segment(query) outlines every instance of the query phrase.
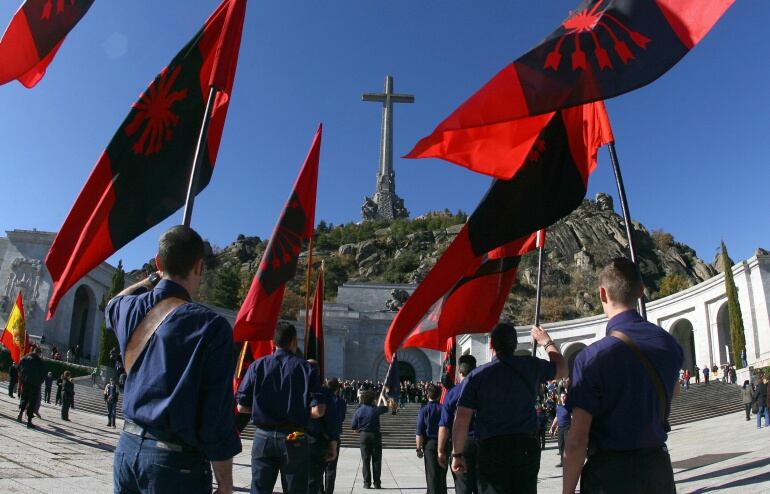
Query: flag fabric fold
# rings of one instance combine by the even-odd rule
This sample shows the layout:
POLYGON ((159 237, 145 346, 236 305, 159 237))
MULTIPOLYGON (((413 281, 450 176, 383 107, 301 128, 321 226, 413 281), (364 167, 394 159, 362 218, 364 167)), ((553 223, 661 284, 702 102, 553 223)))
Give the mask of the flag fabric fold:
POLYGON ((16 79, 27 88, 32 88, 41 80, 67 35, 77 24, 88 11, 94 0, 26 0, 17 11, 0 40, 0 86, 16 79))
POLYGON ((21 358, 30 351, 30 347, 28 335, 26 328, 26 323, 22 297, 21 293, 19 293, 7 321, 6 326, 0 338, 0 342, 9 350, 13 362, 18 364, 21 358))
POLYGON ((238 313, 234 327, 234 341, 271 340, 279 317, 286 283, 296 275, 298 258, 302 248, 302 243, 313 236, 319 161, 322 132, 322 126, 319 125, 308 154, 263 255, 247 295, 238 313))
MULTIPOLYGON (((599 147, 611 141, 611 135, 603 103, 597 102, 566 109, 555 113, 539 134, 518 173, 508 180, 497 179, 444 254, 400 310, 391 324, 383 347, 388 359, 421 323, 426 313, 465 276, 476 272, 484 262, 484 255, 498 248, 517 241, 527 243, 529 251, 533 248, 537 231, 550 225, 568 214, 580 204, 586 194, 588 177, 595 167, 599 147)), ((416 336, 410 344, 422 346, 430 336, 416 336)), ((516 272, 505 282, 513 284, 516 272)), ((446 310, 444 301, 441 308, 441 314, 446 310)), ((434 316, 438 321, 440 326, 440 316, 434 316)))
POLYGON ((193 161, 211 82, 216 83, 217 92, 196 193, 204 189, 211 179, 221 138, 235 74, 245 13, 246 0, 224 0, 209 18, 203 27, 160 73, 139 98, 99 159, 52 245, 46 259, 46 265, 52 277, 53 287, 48 313, 49 320, 62 297, 79 279, 133 239, 165 219, 184 204, 193 161))
POLYGON ((322 267, 319 273, 315 291, 314 299, 312 309, 312 313, 305 317, 310 317, 307 334, 305 336, 305 358, 309 360, 312 359, 318 362, 320 377, 323 382, 325 374, 323 310, 324 288, 324 271, 322 267))
POLYGON ((386 376, 383 387, 383 392, 385 396, 394 400, 398 401, 400 397, 401 392, 400 377, 400 373, 397 355, 393 354, 386 376))
POLYGON ((444 357, 442 365, 442 375, 441 377, 442 391, 440 399, 440 403, 443 403, 446 392, 455 386, 456 382, 455 376, 456 372, 456 365, 457 361, 456 356, 456 337, 453 336, 446 339, 445 346, 444 357))
POLYGON ((413 158, 437 157, 501 179, 511 178, 518 170, 531 144, 556 111, 617 96, 651 83, 670 69, 698 43, 732 4, 735 0, 588 0, 572 11, 566 20, 540 44, 503 69, 436 127, 432 134, 422 139, 406 157, 413 158))

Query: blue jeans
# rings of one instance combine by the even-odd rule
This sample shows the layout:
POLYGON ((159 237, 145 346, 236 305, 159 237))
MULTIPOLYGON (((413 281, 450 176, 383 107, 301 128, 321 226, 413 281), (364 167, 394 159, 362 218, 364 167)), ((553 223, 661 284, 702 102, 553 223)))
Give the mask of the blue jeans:
POLYGON ((766 405, 760 404, 756 413, 757 427, 760 428, 761 426, 761 421, 763 415, 765 418, 765 426, 770 425, 770 411, 766 405))
POLYGON ((116 401, 107 401, 107 411, 108 425, 113 425, 115 424, 116 412, 116 405, 117 405, 116 401))
POLYGON ((308 490, 310 453, 307 436, 291 441, 287 441, 288 432, 274 431, 268 431, 256 428, 252 449, 252 475, 251 494, 272 494, 279 473, 280 471, 283 492, 287 494, 306 494, 308 490))
POLYGON ((157 441, 143 438, 139 436, 123 432, 115 452, 113 475, 114 493, 121 494, 212 493, 212 474, 210 464, 200 452, 182 451, 174 451, 163 447, 157 441))

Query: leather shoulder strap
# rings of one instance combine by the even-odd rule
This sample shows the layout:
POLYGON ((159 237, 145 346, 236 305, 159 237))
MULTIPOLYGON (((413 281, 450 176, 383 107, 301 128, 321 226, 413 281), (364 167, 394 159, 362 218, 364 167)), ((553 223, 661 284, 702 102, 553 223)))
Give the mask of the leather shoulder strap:
POLYGON ((639 347, 634 340, 624 333, 617 331, 610 331, 609 336, 619 339, 629 347, 646 370, 658 395, 661 421, 666 425, 668 421, 668 400, 665 389, 657 371, 652 364, 639 347))
POLYGON ((148 341, 157 330, 163 321, 177 308, 188 303, 188 301, 181 298, 173 297, 168 297, 157 303, 145 316, 132 333, 126 348, 124 360, 124 365, 127 374, 130 374, 134 363, 145 347, 148 341))

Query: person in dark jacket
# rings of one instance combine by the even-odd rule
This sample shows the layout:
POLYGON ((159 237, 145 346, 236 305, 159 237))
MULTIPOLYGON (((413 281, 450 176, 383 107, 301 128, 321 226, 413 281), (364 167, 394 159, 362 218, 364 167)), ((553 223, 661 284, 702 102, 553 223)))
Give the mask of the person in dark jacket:
POLYGON ((62 420, 69 421, 69 410, 74 400, 75 391, 74 388, 74 384, 71 379, 71 375, 69 371, 65 371, 62 376, 62 401, 61 416, 62 420))
POLYGON ((361 395, 362 405, 357 409, 352 419, 351 428, 359 434, 360 453, 361 451, 364 488, 369 489, 373 484, 375 489, 381 488, 381 475, 382 441, 379 417, 388 412, 388 408, 385 404, 385 397, 381 395, 375 407, 375 395, 374 391, 366 390, 361 395))
POLYGON ((8 393, 11 398, 15 398, 14 394, 16 387, 18 383, 18 378, 19 376, 18 369, 15 363, 10 365, 9 374, 9 382, 8 393))
POLYGON ((52 372, 48 372, 46 376, 44 381, 45 385, 45 395, 44 395, 46 403, 50 404, 53 380, 53 376, 52 372))
POLYGON ((749 380, 745 380, 741 392, 741 398, 745 409, 746 421, 750 421, 750 416, 753 400, 753 396, 754 390, 751 385, 749 380))
POLYGON ((758 429, 762 427, 762 417, 765 416, 765 426, 770 425, 770 410, 768 410, 768 379, 765 375, 756 386, 754 397, 754 400, 757 404, 757 412, 756 417, 758 429))
POLYGON ((61 405, 62 401, 62 396, 63 378, 63 374, 60 374, 60 375, 56 380, 57 389, 55 399, 55 405, 61 405))
MULTIPOLYGON (((328 387, 332 394, 332 404, 337 415, 336 418, 337 431, 341 432, 346 415, 347 402, 340 396, 340 383, 336 378, 329 380, 328 387)), ((324 494, 333 494, 335 486, 337 465, 339 457, 340 445, 340 441, 338 441, 336 454, 334 459, 327 462, 324 474, 324 494)))
POLYGON ((119 394, 118 388, 114 381, 114 378, 110 378, 109 383, 106 385, 103 393, 105 402, 107 406, 108 427, 116 427, 115 421, 116 417, 116 410, 119 394))
POLYGON ((438 456, 438 434, 442 408, 439 400, 441 392, 439 387, 432 384, 427 387, 428 403, 421 408, 418 415, 416 430, 416 453, 418 458, 424 458, 426 481, 428 494, 447 494, 446 480, 447 468, 439 463, 438 456))
POLYGON ((40 357, 41 351, 40 347, 35 347, 30 354, 21 359, 19 366, 19 370, 22 387, 20 409, 17 419, 20 423, 25 410, 27 415, 27 428, 33 428, 32 420, 40 395, 41 386, 45 377, 45 373, 43 361, 40 357))

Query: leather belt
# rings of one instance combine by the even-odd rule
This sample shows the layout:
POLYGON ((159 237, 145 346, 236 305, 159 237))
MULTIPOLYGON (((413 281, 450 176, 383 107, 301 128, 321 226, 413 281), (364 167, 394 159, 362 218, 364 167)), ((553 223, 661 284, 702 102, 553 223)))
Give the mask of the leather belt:
POLYGON ((163 449, 167 449, 172 451, 181 452, 187 450, 191 450, 193 449, 186 446, 165 441, 154 435, 145 428, 135 423, 125 420, 124 423, 123 431, 129 434, 141 437, 141 438, 155 441, 157 446, 163 449))
POLYGON ((305 428, 287 423, 283 423, 279 424, 270 424, 272 425, 263 424, 255 425, 256 428, 266 431, 275 432, 273 431, 290 433, 293 432, 305 432, 305 428))

